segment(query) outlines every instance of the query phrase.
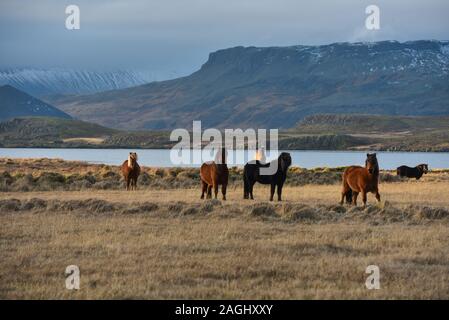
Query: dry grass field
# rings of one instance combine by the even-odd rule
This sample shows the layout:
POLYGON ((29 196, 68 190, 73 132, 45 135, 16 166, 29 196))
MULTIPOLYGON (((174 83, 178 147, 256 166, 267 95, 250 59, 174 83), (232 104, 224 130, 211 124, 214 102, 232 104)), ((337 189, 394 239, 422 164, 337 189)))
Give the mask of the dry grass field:
MULTIPOLYGON (((65 299, 125 298, 130 299, 174 299, 178 298, 231 299, 381 299, 449 299, 449 182, 442 172, 418 181, 385 182, 380 185, 382 203, 378 206, 372 196, 368 196, 369 206, 365 209, 338 205, 340 186, 336 184, 308 184, 301 186, 287 185, 284 190, 284 202, 268 203, 268 187, 256 186, 254 201, 243 200, 241 186, 237 183, 230 188, 227 201, 200 200, 199 188, 150 189, 146 188, 133 192, 118 190, 33 191, 26 192, 6 191, 0 193, 0 298, 65 299), (81 272, 80 290, 66 290, 64 269, 69 265, 78 265, 81 272), (376 290, 365 289, 366 266, 379 265, 381 289, 376 290)), ((1 170, 13 168, 6 166, 1 170)))

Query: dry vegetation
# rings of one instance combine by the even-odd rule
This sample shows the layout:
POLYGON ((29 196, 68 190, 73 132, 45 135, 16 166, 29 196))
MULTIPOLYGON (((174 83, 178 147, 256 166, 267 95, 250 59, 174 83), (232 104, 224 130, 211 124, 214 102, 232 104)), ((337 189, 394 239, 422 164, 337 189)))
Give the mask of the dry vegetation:
MULTIPOLYGON (((0 191, 6 192, 51 191, 56 190, 60 191, 99 190, 118 190, 123 189, 124 185, 119 166, 89 164, 84 162, 66 161, 55 159, 14 159, 0 158, 0 191)), ((138 183, 140 189, 156 189, 197 188, 200 183, 199 176, 199 170, 195 168, 151 168, 143 167, 138 183)), ((318 168, 310 170, 295 167, 289 170, 289 178, 285 184, 292 186, 300 186, 312 184, 323 185, 340 184, 343 168, 318 168)), ((230 171, 230 187, 240 187, 242 183, 242 168, 232 167, 230 171)), ((426 181, 449 181, 449 170, 438 170, 426 176, 426 181)), ((408 181, 398 177, 392 172, 384 171, 380 173, 382 182, 401 182, 408 181)))
MULTIPOLYGON (((7 298, 222 298, 285 298, 289 299, 314 298, 449 298, 449 182, 446 172, 431 173, 419 181, 382 182, 380 189, 384 200, 381 205, 374 204, 373 196, 368 198, 370 205, 365 209, 338 205, 340 184, 319 179, 319 175, 337 174, 339 170, 321 169, 306 173, 316 177, 307 184, 291 183, 284 190, 284 202, 267 203, 268 187, 256 186, 255 201, 243 200, 241 187, 237 180, 229 190, 228 201, 213 200, 199 201, 199 187, 192 182, 193 188, 176 187, 155 189, 145 185, 135 192, 110 189, 104 190, 48 191, 38 190, 25 192, 8 190, 0 193, 0 248, 2 255, 0 262, 0 298, 7 298), (71 264, 79 265, 81 272, 81 288, 78 292, 65 289, 65 267, 71 264), (381 290, 366 290, 364 283, 366 278, 365 267, 371 264, 379 265, 381 273, 381 290)), ((1 160, 0 169, 13 177, 19 174, 29 174, 36 178, 43 174, 50 160, 11 162, 1 160)), ((103 167, 77 163, 53 162, 51 171, 66 177, 74 174, 98 176, 103 167)), ((299 168, 290 172, 292 180, 301 178, 299 168)), ((164 172, 173 172, 167 169, 158 169, 164 172)))

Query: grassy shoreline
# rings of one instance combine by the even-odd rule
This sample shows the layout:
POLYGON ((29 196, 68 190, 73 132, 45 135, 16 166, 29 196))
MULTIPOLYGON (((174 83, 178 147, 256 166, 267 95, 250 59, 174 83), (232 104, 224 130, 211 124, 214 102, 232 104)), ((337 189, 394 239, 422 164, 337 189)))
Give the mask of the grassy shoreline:
MULTIPOLYGON (((39 191, 64 190, 69 191, 90 189, 99 190, 117 190, 122 189, 124 185, 119 166, 93 164, 77 161, 66 161, 58 159, 18 159, 0 158, 0 191, 6 192, 11 191, 39 191)), ((161 189, 194 188, 200 185, 199 168, 152 168, 142 166, 142 172, 138 182, 138 187, 142 189, 161 189)), ((295 167, 289 169, 286 185, 297 186, 312 184, 320 185, 340 183, 344 167, 307 169, 295 167)), ((381 172, 381 183, 392 183, 408 181, 397 176, 394 171, 385 170, 381 172)), ((242 168, 231 167, 229 181, 231 187, 242 184, 242 168)), ((435 170, 426 176, 427 180, 434 181, 449 180, 449 170, 435 170)))

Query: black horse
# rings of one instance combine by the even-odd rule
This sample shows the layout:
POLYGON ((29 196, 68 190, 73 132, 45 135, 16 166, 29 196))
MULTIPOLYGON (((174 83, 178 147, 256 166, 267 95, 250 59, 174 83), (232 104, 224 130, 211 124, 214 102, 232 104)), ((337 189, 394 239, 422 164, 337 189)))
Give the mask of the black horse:
POLYGON ((282 152, 278 158, 270 163, 264 164, 258 161, 254 161, 247 163, 244 167, 243 177, 244 181, 244 199, 253 198, 253 187, 256 182, 264 184, 270 184, 271 186, 270 201, 273 201, 273 196, 277 185, 277 189, 278 201, 281 201, 282 188, 286 178, 288 169, 291 164, 291 158, 290 153, 282 152), (261 174, 261 168, 268 168, 265 170, 269 170, 268 167, 277 168, 274 174, 261 174))
POLYGON ((397 175, 402 177, 415 178, 418 180, 422 177, 423 174, 427 174, 428 172, 428 165, 426 164, 421 164, 417 166, 412 168, 404 165, 397 168, 397 175))

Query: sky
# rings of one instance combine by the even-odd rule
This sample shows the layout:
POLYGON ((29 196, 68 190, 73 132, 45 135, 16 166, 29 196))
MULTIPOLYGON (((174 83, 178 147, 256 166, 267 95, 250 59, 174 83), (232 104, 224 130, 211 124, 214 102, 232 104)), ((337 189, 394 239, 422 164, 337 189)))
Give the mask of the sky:
POLYGON ((129 69, 150 72, 157 81, 186 75, 200 68, 206 61, 210 52, 236 46, 277 46, 326 44, 336 42, 345 42, 391 40, 403 41, 424 39, 449 40, 449 0, 341 0, 337 1, 309 0, 110 0, 0 0, 0 67, 64 68, 90 70, 106 70, 129 69), (372 3, 380 8, 380 30, 367 30, 365 26, 365 8, 372 3), (64 9, 72 3, 80 8, 80 30, 67 30, 65 24, 67 16, 64 9))

